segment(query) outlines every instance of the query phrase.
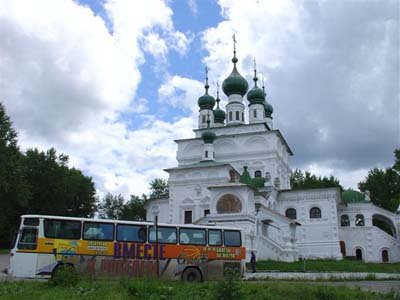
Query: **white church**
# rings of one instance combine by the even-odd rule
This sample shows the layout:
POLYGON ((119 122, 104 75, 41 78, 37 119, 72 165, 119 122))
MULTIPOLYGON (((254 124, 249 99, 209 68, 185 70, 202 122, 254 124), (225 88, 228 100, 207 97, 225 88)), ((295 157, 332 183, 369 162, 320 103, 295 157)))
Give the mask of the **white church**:
POLYGON ((234 48, 233 65, 233 72, 223 81, 222 90, 229 99, 224 111, 219 104, 220 100, 217 92, 217 99, 208 94, 209 85, 206 77, 205 94, 198 99, 199 111, 198 128, 194 130, 194 137, 176 140, 178 146, 177 155, 178 166, 164 170, 169 174, 169 198, 151 199, 146 203, 148 221, 158 216, 159 222, 182 224, 213 224, 239 228, 243 230, 243 241, 248 253, 255 251, 258 259, 268 259, 286 261, 295 261, 301 258, 312 259, 339 259, 350 257, 368 262, 400 262, 400 214, 396 214, 371 204, 369 196, 353 191, 341 192, 340 188, 332 188, 297 190, 291 190, 290 183, 291 171, 289 160, 293 153, 281 132, 273 126, 273 108, 266 100, 264 88, 258 87, 256 70, 254 73, 254 86, 249 90, 248 82, 238 71, 236 65, 238 61, 234 48))

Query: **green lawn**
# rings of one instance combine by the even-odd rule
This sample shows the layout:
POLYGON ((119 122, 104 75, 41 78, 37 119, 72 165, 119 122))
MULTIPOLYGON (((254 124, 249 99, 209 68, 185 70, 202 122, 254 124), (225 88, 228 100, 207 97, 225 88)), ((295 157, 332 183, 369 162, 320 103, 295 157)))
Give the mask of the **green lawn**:
POLYGON ((93 281, 86 280, 79 281, 77 285, 68 287, 55 286, 45 282, 6 282, 0 283, 0 299, 29 300, 34 299, 47 300, 98 299, 141 299, 145 300, 158 299, 185 299, 209 299, 222 300, 226 299, 233 300, 238 299, 265 300, 311 300, 315 299, 322 300, 350 300, 354 299, 379 300, 399 299, 395 294, 382 294, 363 292, 358 289, 352 289, 345 287, 334 287, 318 285, 308 285, 303 283, 257 282, 211 282, 192 284, 177 282, 170 282, 149 280, 111 281, 99 280, 93 281))
MULTIPOLYGON (((333 260, 305 260, 305 271, 310 272, 334 272, 338 271, 351 272, 384 273, 400 273, 400 263, 383 264, 377 263, 364 263, 360 261, 343 259, 339 261, 333 260)), ((297 272, 304 272, 304 261, 299 261, 291 263, 275 261, 258 261, 256 264, 257 271, 265 270, 268 271, 297 272)), ((250 270, 250 264, 246 265, 250 270)))
POLYGON ((10 250, 8 249, 0 249, 0 254, 9 254, 10 250))

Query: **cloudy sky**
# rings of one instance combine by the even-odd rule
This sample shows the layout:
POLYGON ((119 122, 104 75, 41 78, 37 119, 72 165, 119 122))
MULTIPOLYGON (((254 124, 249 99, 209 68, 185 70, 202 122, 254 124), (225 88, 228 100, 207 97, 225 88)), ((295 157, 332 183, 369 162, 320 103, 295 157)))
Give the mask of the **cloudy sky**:
POLYGON ((174 139, 192 137, 197 121, 197 98, 203 93, 204 65, 210 68, 211 93, 216 93, 215 83, 224 79, 231 72, 232 34, 236 34, 240 72, 251 82, 253 56, 257 61, 258 72, 265 77, 268 98, 274 109, 274 126, 282 132, 293 151, 292 167, 338 177, 344 186, 356 188, 358 182, 364 178, 370 168, 390 166, 393 162, 393 151, 400 144, 399 71, 399 2, 395 0, 345 0, 341 1, 257 0, 172 0, 168 1, 154 0, 137 1, 127 0, 0 0, 0 99, 5 105, 18 131, 21 148, 37 147, 41 149, 52 147, 70 156, 70 165, 80 168, 94 179, 100 195, 105 192, 128 194, 140 194, 147 191, 148 182, 155 177, 167 177, 162 169, 176 165, 174 139))

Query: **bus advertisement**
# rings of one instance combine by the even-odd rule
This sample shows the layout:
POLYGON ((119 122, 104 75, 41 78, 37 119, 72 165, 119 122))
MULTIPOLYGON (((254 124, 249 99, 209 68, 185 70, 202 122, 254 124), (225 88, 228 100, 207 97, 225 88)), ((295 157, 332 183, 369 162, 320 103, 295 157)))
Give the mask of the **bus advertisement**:
POLYGON ((237 229, 215 226, 206 226, 183 224, 157 224, 149 222, 120 221, 37 215, 23 215, 15 245, 11 251, 10 266, 9 272, 11 276, 30 278, 48 278, 55 275, 57 271, 66 266, 73 267, 76 271, 94 276, 129 277, 156 277, 170 279, 181 279, 187 281, 199 281, 220 278, 228 271, 243 274, 245 266, 244 262, 246 251, 242 244, 242 236, 241 231, 237 229))

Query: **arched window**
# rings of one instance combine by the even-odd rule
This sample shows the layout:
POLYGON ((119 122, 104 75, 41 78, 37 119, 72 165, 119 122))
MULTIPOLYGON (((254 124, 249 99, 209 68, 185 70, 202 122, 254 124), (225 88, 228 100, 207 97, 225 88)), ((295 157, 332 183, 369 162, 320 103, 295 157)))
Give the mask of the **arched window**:
POLYGON ((359 215, 356 215, 355 225, 358 226, 364 226, 365 224, 364 220, 364 216, 361 214, 357 214, 359 215))
POLYGON ((295 219, 297 219, 297 216, 296 209, 292 208, 290 208, 286 210, 285 215, 287 217, 294 220, 295 219))
POLYGON ((262 176, 262 172, 258 170, 256 172, 255 170, 254 176, 257 177, 261 177, 262 176))
POLYGON ((321 211, 318 207, 314 207, 310 209, 310 218, 321 218, 321 211))
POLYGON ((217 211, 219 214, 224 213, 237 213, 241 212, 242 208, 242 205, 240 200, 234 195, 230 194, 226 194, 219 199, 217 203, 217 211))
POLYGON ((356 248, 356 259, 359 260, 363 260, 362 250, 358 248, 357 250, 356 248))
POLYGON ((349 217, 348 215, 342 215, 341 218, 341 226, 344 227, 350 226, 350 222, 349 217))
POLYGON ((384 251, 383 249, 381 254, 382 258, 382 262, 386 263, 389 262, 389 255, 388 250, 384 249, 384 251))

